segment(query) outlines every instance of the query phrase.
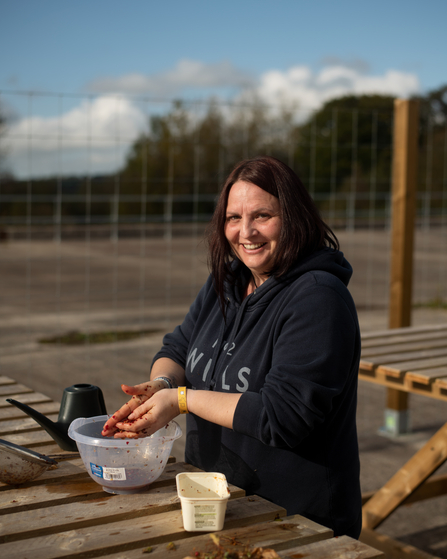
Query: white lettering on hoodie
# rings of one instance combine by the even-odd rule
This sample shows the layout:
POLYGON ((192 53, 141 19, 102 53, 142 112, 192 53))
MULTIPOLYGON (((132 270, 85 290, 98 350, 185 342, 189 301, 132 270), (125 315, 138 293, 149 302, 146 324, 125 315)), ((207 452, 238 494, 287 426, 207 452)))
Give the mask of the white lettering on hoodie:
POLYGON ((201 353, 200 353, 198 357, 196 359, 197 348, 194 348, 190 353, 187 360, 187 366, 191 360, 191 371, 192 373, 194 369, 197 364, 203 356, 205 354, 201 353))

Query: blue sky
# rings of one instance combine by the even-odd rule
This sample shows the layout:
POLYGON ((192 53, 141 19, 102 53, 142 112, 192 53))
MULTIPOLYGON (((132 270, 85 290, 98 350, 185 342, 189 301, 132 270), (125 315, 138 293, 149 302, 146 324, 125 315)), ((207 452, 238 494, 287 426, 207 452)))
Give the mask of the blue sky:
MULTIPOLYGON (((224 2, 195 0, 0 0, 0 97, 14 118, 15 125, 30 117, 29 98, 11 92, 24 91, 64 93, 63 106, 42 95, 33 105, 32 114, 43 126, 58 115, 82 109, 83 95, 89 93, 101 98, 112 93, 161 99, 184 98, 206 99, 212 94, 224 98, 238 99, 250 90, 270 104, 282 99, 293 100, 310 109, 316 108, 329 98, 350 92, 359 93, 378 92, 404 96, 437 88, 447 83, 447 35, 445 31, 447 4, 446 0, 378 0, 371 2, 344 0, 228 0, 224 2)), ((138 120, 131 102, 123 114, 138 120)), ((16 144, 12 149, 13 170, 17 170, 16 144)))

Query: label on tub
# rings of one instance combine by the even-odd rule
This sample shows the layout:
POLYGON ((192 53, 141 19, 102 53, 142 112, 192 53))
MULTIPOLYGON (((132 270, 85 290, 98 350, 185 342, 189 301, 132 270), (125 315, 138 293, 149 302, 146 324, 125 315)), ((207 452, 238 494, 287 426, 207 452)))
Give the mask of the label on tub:
POLYGON ((213 527, 216 525, 217 515, 216 505, 212 504, 199 504, 194 506, 194 516, 195 528, 197 529, 213 527))
POLYGON ((111 481, 125 481, 126 477, 125 468, 118 468, 102 467, 92 463, 90 463, 90 466, 92 474, 100 478, 111 481))

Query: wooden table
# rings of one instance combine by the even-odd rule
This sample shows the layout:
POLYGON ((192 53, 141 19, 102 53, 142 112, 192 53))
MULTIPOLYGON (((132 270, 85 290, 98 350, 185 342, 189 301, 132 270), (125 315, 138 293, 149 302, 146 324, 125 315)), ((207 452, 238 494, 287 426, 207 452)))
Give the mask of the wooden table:
POLYGON ((399 328, 366 333, 362 335, 362 349, 359 375, 360 379, 380 384, 387 387, 410 393, 420 394, 430 397, 447 401, 447 324, 416 327, 399 328))
MULTIPOLYGON (((163 474, 147 490, 131 495, 112 495, 105 492, 88 475, 80 459, 71 453, 62 451, 36 422, 5 401, 9 397, 29 404, 56 420, 60 405, 7 377, 0 377, 0 438, 31 448, 43 454, 59 454, 63 459, 55 469, 47 471, 36 480, 27 484, 11 486, 0 483, 0 556, 10 559, 42 559, 96 557, 123 559, 141 558, 144 551, 154 558, 180 559, 199 550, 212 549, 212 541, 207 533, 188 533, 183 528, 181 509, 175 486, 175 476, 178 472, 195 470, 191 465, 170 460, 163 474)), ((227 509, 224 530, 216 533, 222 543, 236 550, 249 545, 275 549, 281 558, 304 557, 309 559, 349 557, 363 559, 383 557, 382 553, 365 544, 347 537, 333 538, 332 531, 299 515, 288 517, 284 509, 257 496, 246 496, 242 489, 230 485, 231 495, 227 509)))

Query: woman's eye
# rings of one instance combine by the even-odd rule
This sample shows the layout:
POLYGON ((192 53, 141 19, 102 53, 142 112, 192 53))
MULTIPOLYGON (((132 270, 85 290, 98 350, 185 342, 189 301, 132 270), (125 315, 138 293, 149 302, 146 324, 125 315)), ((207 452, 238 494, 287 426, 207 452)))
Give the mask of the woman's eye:
POLYGON ((269 218, 271 216, 268 214, 258 214, 256 217, 256 219, 260 220, 264 220, 269 218))
POLYGON ((228 216, 227 219, 227 221, 232 222, 233 220, 233 222, 239 219, 239 216, 228 216))

